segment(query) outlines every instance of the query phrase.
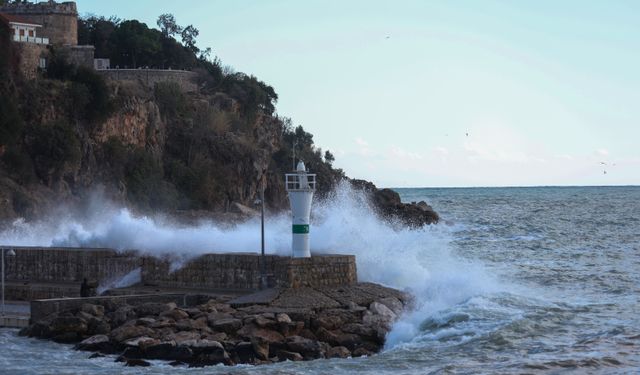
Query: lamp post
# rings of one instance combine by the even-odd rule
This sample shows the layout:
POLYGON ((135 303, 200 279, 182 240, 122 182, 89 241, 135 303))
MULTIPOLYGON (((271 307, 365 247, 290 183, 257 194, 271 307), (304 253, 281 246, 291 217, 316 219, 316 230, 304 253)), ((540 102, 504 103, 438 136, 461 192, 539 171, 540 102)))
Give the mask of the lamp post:
POLYGON ((14 250, 12 249, 6 249, 2 248, 0 249, 1 255, 1 268, 2 290, 2 316, 6 315, 5 314, 5 259, 4 261, 5 256, 5 252, 6 252, 8 256, 14 256, 16 255, 14 250))
POLYGON ((260 289, 263 290, 267 288, 266 271, 265 245, 264 224, 265 202, 264 196, 265 186, 264 176, 261 182, 260 198, 254 202, 255 206, 260 205, 261 209, 261 247, 260 270, 260 289))

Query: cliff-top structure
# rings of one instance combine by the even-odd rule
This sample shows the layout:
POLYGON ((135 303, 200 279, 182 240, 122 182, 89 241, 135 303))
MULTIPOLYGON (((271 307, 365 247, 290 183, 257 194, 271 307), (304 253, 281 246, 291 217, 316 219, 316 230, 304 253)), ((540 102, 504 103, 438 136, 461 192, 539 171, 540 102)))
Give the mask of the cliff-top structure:
POLYGON ((0 12, 9 15, 18 16, 25 20, 42 26, 38 30, 39 37, 48 38, 50 44, 57 45, 65 45, 74 46, 78 44, 77 20, 78 16, 77 8, 75 2, 67 2, 57 3, 53 1, 33 3, 13 3, 0 6, 0 12))

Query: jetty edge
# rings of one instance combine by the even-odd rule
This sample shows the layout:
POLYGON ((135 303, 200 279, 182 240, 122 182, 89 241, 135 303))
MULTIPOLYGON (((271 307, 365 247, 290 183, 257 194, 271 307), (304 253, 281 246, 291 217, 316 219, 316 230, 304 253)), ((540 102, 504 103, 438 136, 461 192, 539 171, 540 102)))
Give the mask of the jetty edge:
POLYGON ((386 335, 400 315, 412 306, 413 298, 407 293, 380 285, 367 282, 341 286, 288 288, 274 288, 235 298, 223 294, 201 302, 194 296, 183 298, 181 302, 149 302, 143 298, 138 305, 132 296, 110 296, 78 299, 81 304, 48 314, 21 330, 20 335, 45 339, 61 343, 75 343, 75 349, 94 352, 91 358, 107 355, 117 355, 116 360, 128 366, 149 366, 149 359, 170 361, 172 365, 195 367, 222 364, 226 365, 245 364, 261 365, 277 362, 367 356, 378 352, 383 348, 386 335))

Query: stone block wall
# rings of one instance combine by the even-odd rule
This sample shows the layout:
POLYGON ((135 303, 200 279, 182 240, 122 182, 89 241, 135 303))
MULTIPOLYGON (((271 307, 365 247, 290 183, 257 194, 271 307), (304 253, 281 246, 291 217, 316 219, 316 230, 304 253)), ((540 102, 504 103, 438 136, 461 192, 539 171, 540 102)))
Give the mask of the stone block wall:
POLYGON ((196 73, 190 71, 176 70, 142 69, 107 69, 105 70, 97 70, 98 73, 111 80, 120 81, 139 81, 149 88, 153 89, 157 83, 164 82, 174 82, 185 92, 197 92, 197 84, 195 83, 196 73))
MULTIPOLYGON (((207 290, 248 291, 260 289, 260 254, 250 253, 206 254, 176 266, 168 259, 162 259, 140 255, 134 252, 120 252, 110 249, 46 248, 34 247, 13 247, 16 253, 13 257, 5 256, 6 280, 13 286, 15 298, 24 299, 75 295, 79 290, 79 286, 85 276, 90 282, 99 283, 123 276, 137 268, 141 268, 142 284, 164 288, 179 288, 207 290)), ((357 282, 356 261, 354 255, 321 255, 308 258, 296 258, 267 255, 265 259, 266 271, 270 286, 295 288, 350 285, 357 282)))
POLYGON ((99 282, 103 280, 107 280, 119 275, 123 276, 136 268, 140 267, 141 259, 133 253, 120 253, 111 249, 87 249, 63 248, 13 247, 16 253, 14 257, 5 256, 6 277, 7 281, 21 281, 35 283, 39 282, 60 283, 81 283, 84 277, 91 281, 99 282))
POLYGON ((93 68, 94 62, 94 55, 95 47, 90 45, 77 45, 68 47, 69 56, 69 62, 79 66, 83 66, 89 68, 93 68))
MULTIPOLYGON (((142 269, 142 282, 147 285, 152 285, 162 287, 216 289, 251 290, 259 289, 260 283, 260 255, 251 253, 245 254, 206 254, 190 261, 172 272, 170 260, 148 257, 144 257, 142 269)), ((271 286, 286 287, 303 287, 348 285, 357 282, 355 256, 349 255, 323 255, 305 259, 267 255, 265 259, 265 267, 271 286)))
POLYGON ((0 7, 0 12, 10 14, 17 15, 27 20, 43 26, 36 30, 37 36, 49 38, 51 44, 66 45, 77 45, 78 40, 77 31, 77 8, 75 2, 64 2, 60 3, 50 2, 41 2, 37 3, 30 3, 8 4, 0 7))
POLYGON ((33 79, 37 77, 40 59, 42 57, 47 58, 49 53, 46 45, 31 43, 14 43, 14 46, 20 55, 20 69, 22 74, 28 79, 33 79))

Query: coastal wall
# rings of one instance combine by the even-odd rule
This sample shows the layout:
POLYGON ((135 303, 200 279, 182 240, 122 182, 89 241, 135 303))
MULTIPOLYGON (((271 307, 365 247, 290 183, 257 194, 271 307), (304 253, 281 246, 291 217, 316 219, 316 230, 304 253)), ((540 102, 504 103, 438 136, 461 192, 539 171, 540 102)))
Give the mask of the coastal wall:
MULTIPOLYGON (((171 260, 142 256, 133 251, 121 252, 111 249, 49 248, 38 247, 12 247, 17 255, 10 257, 6 255, 5 260, 8 299, 29 300, 41 298, 78 297, 80 284, 84 278, 95 285, 116 280, 137 268, 141 269, 142 284, 162 288, 179 288, 205 291, 210 290, 248 291, 260 289, 260 255, 253 253, 205 254, 176 267, 171 260)), ((321 255, 308 258, 296 258, 267 255, 265 265, 269 285, 288 288, 352 285, 357 282, 356 261, 354 255, 321 255)))
POLYGON ((129 252, 122 253, 112 249, 47 248, 39 247, 12 247, 17 255, 12 257, 5 256, 6 277, 7 281, 20 281, 34 283, 81 283, 84 278, 94 282, 98 282, 119 276, 123 276, 140 266, 141 260, 135 253, 129 252))
POLYGON ((197 84, 195 83, 196 73, 190 71, 176 70, 142 69, 107 69, 105 70, 97 70, 95 71, 107 79, 119 81, 139 81, 149 88, 153 89, 156 83, 165 82, 174 82, 185 92, 197 92, 197 84))
MULTIPOLYGON (((206 254, 190 261, 175 271, 171 273, 171 261, 148 257, 144 258, 142 268, 142 279, 144 284, 162 287, 180 288, 191 287, 219 289, 252 290, 258 289, 260 285, 260 255, 252 253, 244 254, 206 254)), ((322 255, 309 258, 296 258, 267 255, 265 267, 270 286, 299 288, 304 287, 349 285, 357 282, 355 256, 349 255, 322 255)))

